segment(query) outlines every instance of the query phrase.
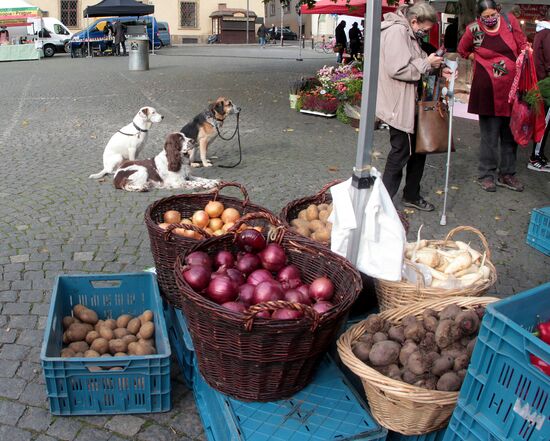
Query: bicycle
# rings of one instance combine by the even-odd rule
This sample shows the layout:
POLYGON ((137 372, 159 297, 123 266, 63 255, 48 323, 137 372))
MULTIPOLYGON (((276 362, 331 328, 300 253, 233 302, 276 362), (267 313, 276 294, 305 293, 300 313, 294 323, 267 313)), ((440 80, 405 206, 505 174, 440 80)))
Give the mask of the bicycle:
POLYGON ((326 41, 325 37, 323 36, 321 41, 316 43, 314 47, 315 51, 321 53, 326 53, 326 54, 334 52, 334 48, 336 44, 335 38, 330 39, 328 43, 326 41))

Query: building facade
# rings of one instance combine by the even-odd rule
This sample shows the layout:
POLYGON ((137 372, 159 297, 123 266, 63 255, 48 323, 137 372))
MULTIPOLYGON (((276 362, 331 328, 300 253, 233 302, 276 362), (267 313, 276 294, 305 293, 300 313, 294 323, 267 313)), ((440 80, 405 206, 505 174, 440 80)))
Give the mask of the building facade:
MULTIPOLYGON (((296 8, 297 0, 291 0, 289 6, 284 6, 281 15, 281 5, 280 0, 272 0, 265 4, 265 10, 263 11, 265 19, 265 25, 269 28, 273 25, 280 27, 287 27, 292 31, 299 35, 299 27, 300 19, 296 8)), ((311 15, 302 15, 302 35, 308 39, 312 37, 312 31, 311 27, 312 17, 311 15)))
MULTIPOLYGON (((216 26, 216 12, 229 9, 235 10, 235 21, 246 20, 238 10, 242 10, 246 14, 247 2, 250 10, 255 13, 256 18, 253 24, 257 28, 264 18, 264 3, 260 0, 226 0, 222 3, 215 0, 144 0, 143 3, 155 5, 155 17, 157 21, 168 22, 173 43, 205 43, 209 35, 213 34, 216 26)), ((88 18, 83 17, 83 11, 89 6, 99 3, 99 0, 31 0, 34 5, 42 9, 47 16, 59 18, 71 31, 76 31, 84 28, 96 19, 88 18)))

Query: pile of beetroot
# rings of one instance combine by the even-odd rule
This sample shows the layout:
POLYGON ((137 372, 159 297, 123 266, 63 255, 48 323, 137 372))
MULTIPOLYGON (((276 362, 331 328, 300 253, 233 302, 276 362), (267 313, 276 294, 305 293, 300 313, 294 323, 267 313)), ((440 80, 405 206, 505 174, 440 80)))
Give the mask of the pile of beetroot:
MULTIPOLYGON (((220 305, 232 311, 243 313, 252 305, 279 300, 311 306, 318 314, 323 314, 334 306, 330 301, 334 294, 334 284, 326 277, 318 277, 308 285, 303 280, 299 269, 294 265, 288 264, 288 258, 282 246, 276 243, 267 243, 263 235, 257 230, 249 229, 237 234, 236 243, 240 251, 235 254, 225 250, 219 251, 211 257, 206 252, 200 251, 192 252, 186 257, 182 275, 191 288, 220 305)), ((258 317, 285 320, 299 319, 304 314, 300 311, 283 307, 272 312, 262 311, 256 315, 258 317)))

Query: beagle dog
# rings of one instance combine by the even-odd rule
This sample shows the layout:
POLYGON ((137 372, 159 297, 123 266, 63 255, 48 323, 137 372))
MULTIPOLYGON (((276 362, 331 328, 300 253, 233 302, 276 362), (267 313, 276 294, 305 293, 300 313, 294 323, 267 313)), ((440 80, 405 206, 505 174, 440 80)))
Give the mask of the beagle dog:
POLYGON ((189 155, 193 148, 193 142, 181 133, 177 132, 167 136, 163 150, 153 158, 141 160, 123 162, 115 174, 113 181, 115 188, 130 191, 143 192, 154 188, 169 189, 209 189, 214 187, 218 184, 217 180, 195 177, 191 176, 189 155))
POLYGON ((133 119, 132 123, 125 126, 116 132, 110 139, 104 150, 103 157, 103 170, 98 173, 89 176, 90 179, 98 179, 110 173, 114 173, 124 160, 134 161, 146 143, 148 132, 153 123, 160 123, 164 117, 157 112, 155 108, 151 107, 142 107, 133 119))
MULTIPOLYGON (((226 97, 219 97, 211 104, 207 110, 194 117, 194 119, 183 127, 180 131, 188 138, 192 139, 199 149, 202 166, 211 168, 212 164, 207 158, 207 150, 210 143, 214 141, 223 125, 225 118, 231 114, 237 114, 242 110, 226 97)), ((196 149, 191 154, 191 165, 198 168, 201 164, 195 161, 196 149)))

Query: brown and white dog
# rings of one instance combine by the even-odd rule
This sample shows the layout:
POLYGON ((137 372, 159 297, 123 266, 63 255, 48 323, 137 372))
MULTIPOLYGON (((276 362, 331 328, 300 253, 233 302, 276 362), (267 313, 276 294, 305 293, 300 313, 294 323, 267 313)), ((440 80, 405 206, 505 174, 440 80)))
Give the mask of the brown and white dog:
MULTIPOLYGON (((212 164, 207 158, 207 150, 209 145, 217 137, 226 117, 231 114, 237 114, 242 110, 226 97, 219 97, 211 104, 207 110, 194 117, 194 119, 183 127, 180 131, 188 138, 192 139, 199 149, 202 166, 211 168, 212 164)), ((196 153, 196 148, 191 154, 191 163, 193 167, 199 167, 201 164, 195 161, 196 153)))
POLYGON ((123 162, 115 174, 113 181, 115 188, 130 191, 144 192, 154 188, 171 189, 209 189, 214 187, 218 184, 217 180, 195 177, 191 176, 189 155, 193 148, 192 140, 177 132, 167 136, 163 150, 153 158, 141 160, 123 162))

